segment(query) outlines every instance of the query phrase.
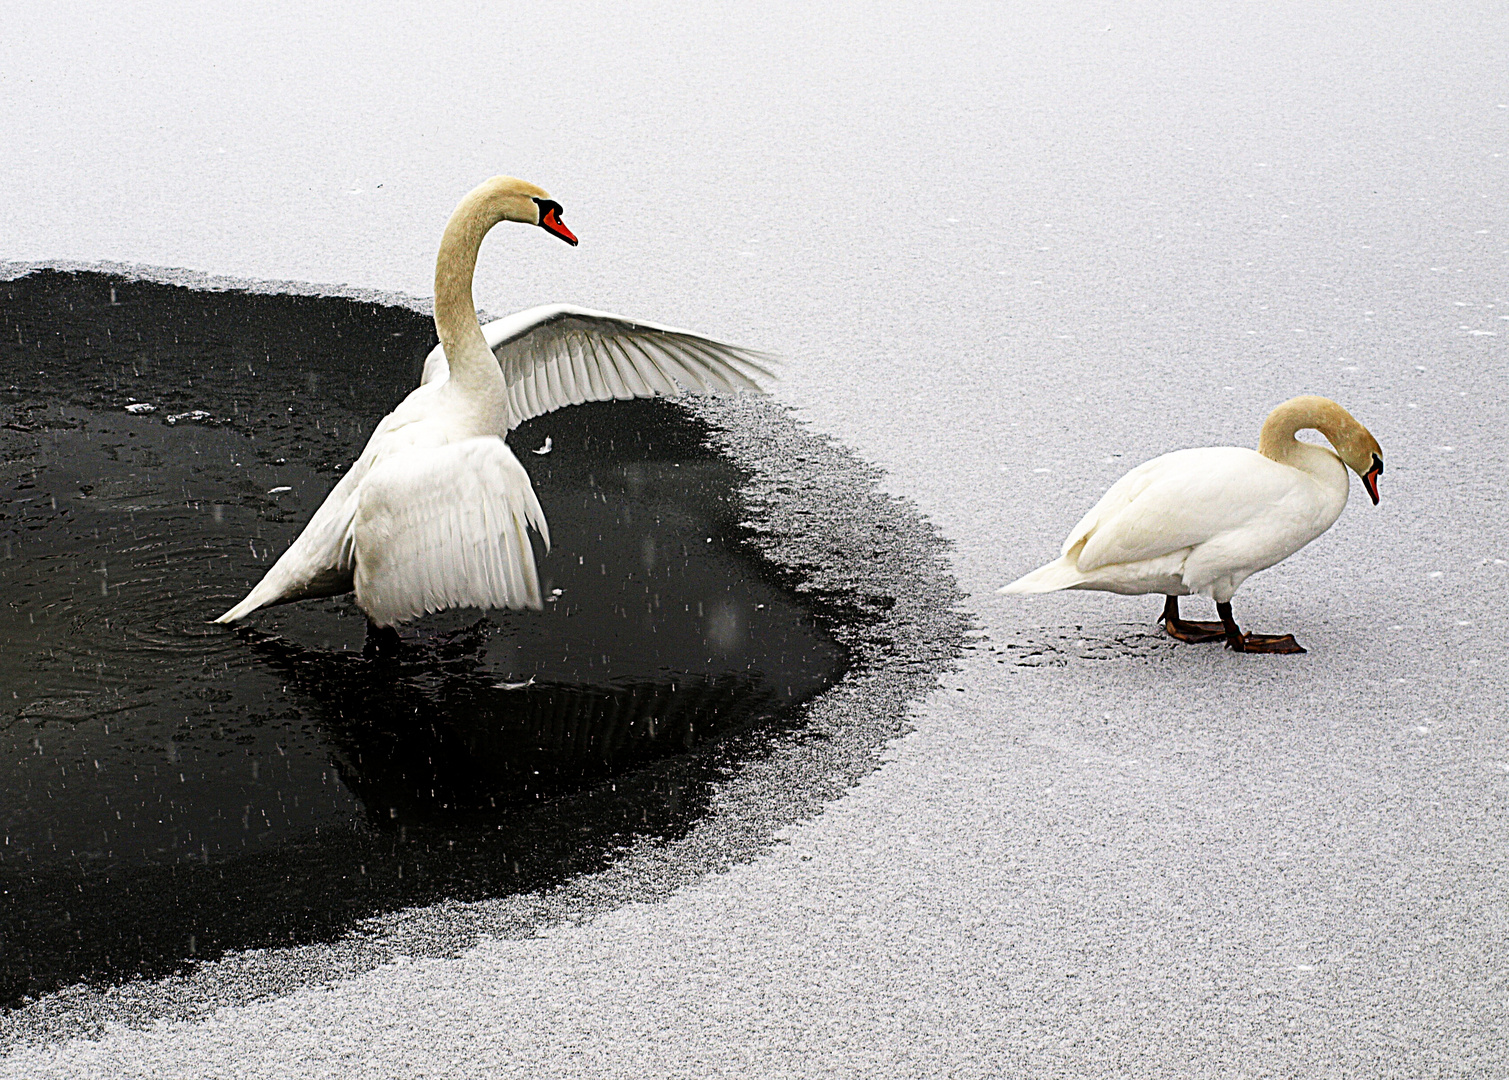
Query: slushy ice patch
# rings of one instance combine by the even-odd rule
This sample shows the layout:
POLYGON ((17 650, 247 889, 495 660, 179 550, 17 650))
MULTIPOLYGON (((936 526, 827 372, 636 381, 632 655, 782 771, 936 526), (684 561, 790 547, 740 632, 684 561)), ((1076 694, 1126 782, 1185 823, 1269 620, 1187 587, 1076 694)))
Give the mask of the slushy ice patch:
POLYGON ((297 533, 382 415, 416 383, 434 328, 417 312, 341 299, 199 291, 85 273, 40 272, 0 285, 0 1002, 72 983, 170 971, 191 957, 333 937, 370 914, 449 897, 469 899, 534 888, 601 865, 635 836, 673 836, 702 811, 711 781, 758 747, 759 733, 800 722, 802 704, 842 675, 846 656, 814 616, 823 600, 796 596, 743 542, 740 469, 708 447, 706 428, 673 402, 652 401, 580 406, 538 418, 512 435, 550 521, 555 548, 540 560, 544 613, 448 612, 408 626, 395 656, 363 655, 364 619, 346 597, 267 609, 235 631, 207 622, 245 593, 297 533))

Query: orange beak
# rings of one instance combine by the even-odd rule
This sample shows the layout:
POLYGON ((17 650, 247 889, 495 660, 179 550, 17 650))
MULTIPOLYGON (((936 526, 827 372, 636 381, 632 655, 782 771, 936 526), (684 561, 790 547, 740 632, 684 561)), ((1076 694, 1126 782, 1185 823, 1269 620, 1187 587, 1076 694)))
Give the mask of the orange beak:
POLYGON ((549 206, 545 211, 540 220, 540 226, 561 239, 574 246, 579 243, 578 239, 564 224, 560 219, 559 210, 553 206, 549 206))
POLYGON ((1371 498, 1374 505, 1379 503, 1378 481, 1383 469, 1382 463, 1375 455, 1373 467, 1362 477, 1363 483, 1371 498))

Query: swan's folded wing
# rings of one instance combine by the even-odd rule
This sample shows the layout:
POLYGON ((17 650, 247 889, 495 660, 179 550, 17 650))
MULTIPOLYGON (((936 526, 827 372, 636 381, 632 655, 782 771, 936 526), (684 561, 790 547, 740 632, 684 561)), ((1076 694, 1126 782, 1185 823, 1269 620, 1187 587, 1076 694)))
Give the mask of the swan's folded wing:
MULTIPOLYGON (((760 378, 774 378, 775 358, 761 352, 721 343, 691 332, 567 305, 548 305, 530 309, 488 324, 483 331, 503 370, 508 396, 510 429, 531 418, 568 405, 592 401, 678 394, 682 391, 761 391, 760 378)), ((437 361, 433 354, 426 364, 426 380, 443 379, 443 354, 437 361)))
POLYGON ((1082 548, 1097 531, 1102 524, 1112 520, 1132 503, 1140 493, 1146 489, 1151 481, 1150 472, 1160 459, 1156 459, 1134 469, 1120 478, 1080 520, 1065 539, 1061 549, 1061 556, 1068 557, 1078 548, 1082 548))
POLYGON ((379 626, 389 626, 429 612, 453 607, 540 608, 542 604, 533 550, 526 530, 532 524, 549 545, 548 527, 527 473, 500 437, 478 437, 438 447, 418 449, 386 458, 373 468, 359 491, 351 541, 357 602, 379 626))
POLYGON ((1208 541, 1229 530, 1240 528, 1286 495, 1285 478, 1252 451, 1236 448, 1205 448, 1171 453, 1140 466, 1117 483, 1090 514, 1098 515, 1087 531, 1075 564, 1083 571, 1157 558, 1208 541))

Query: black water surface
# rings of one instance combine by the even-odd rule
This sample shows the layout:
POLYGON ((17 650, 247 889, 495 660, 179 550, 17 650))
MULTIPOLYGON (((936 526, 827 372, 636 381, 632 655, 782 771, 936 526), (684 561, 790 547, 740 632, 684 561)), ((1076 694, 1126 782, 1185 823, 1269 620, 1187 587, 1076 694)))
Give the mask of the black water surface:
POLYGON ((711 782, 772 727, 800 722, 800 706, 843 673, 844 652, 742 542, 739 469, 708 448, 705 429, 672 402, 650 401, 576 407, 537 419, 510 438, 536 483, 557 546, 540 563, 550 601, 542 614, 446 612, 408 627, 396 657, 363 655, 364 617, 343 597, 258 612, 239 632, 207 623, 244 593, 302 526, 374 425, 414 384, 434 337, 428 318, 408 310, 341 299, 203 291, 87 273, 40 272, 0 285, 0 1005, 68 984, 161 973, 231 949, 330 939, 368 915, 448 897, 472 899, 539 887, 600 866, 634 838, 674 836, 704 809, 711 782))

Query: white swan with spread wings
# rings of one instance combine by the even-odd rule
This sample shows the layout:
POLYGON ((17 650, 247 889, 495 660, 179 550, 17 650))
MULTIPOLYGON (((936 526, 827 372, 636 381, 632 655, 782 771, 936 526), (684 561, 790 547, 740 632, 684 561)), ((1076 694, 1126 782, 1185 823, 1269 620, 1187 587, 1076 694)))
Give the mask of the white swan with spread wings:
POLYGON ((482 238, 501 220, 537 225, 574 246, 578 241, 562 221, 562 208, 540 188, 513 177, 494 177, 468 193, 449 220, 437 255, 434 316, 440 343, 427 360, 420 385, 377 425, 364 450, 287 550, 248 595, 215 621, 230 624, 263 607, 354 591, 357 606, 381 629, 430 612, 456 607, 540 609, 542 603, 529 527, 536 529, 549 549, 548 525, 528 475, 502 436, 526 420, 566 405, 697 391, 761 391, 756 378, 771 375, 765 354, 717 342, 693 333, 567 305, 541 306, 480 326, 472 298, 473 273, 482 238))

